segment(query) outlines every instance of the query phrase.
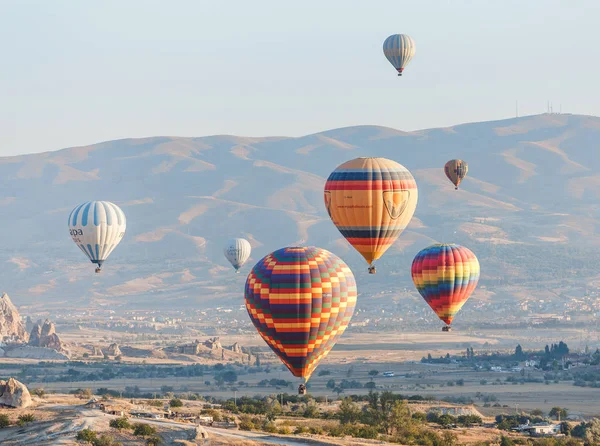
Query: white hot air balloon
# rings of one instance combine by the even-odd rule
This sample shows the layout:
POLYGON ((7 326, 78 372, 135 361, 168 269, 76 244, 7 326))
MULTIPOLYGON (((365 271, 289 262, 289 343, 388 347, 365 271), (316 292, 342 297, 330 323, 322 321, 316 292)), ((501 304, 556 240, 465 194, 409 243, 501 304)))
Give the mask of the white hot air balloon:
POLYGON ((404 69, 409 63, 415 55, 416 48, 414 40, 407 35, 401 34, 390 35, 384 42, 383 47, 384 55, 397 71, 399 76, 401 76, 404 69))
POLYGON ((248 259, 251 253, 251 247, 250 243, 246 240, 242 238, 236 238, 228 241, 224 251, 225 256, 232 265, 236 270, 236 273, 239 273, 239 270, 248 259))
POLYGON ((90 201, 77 206, 70 214, 68 222, 71 238, 93 263, 97 264, 96 273, 100 272, 103 263, 123 238, 126 228, 126 218, 122 210, 115 204, 105 201, 90 201))

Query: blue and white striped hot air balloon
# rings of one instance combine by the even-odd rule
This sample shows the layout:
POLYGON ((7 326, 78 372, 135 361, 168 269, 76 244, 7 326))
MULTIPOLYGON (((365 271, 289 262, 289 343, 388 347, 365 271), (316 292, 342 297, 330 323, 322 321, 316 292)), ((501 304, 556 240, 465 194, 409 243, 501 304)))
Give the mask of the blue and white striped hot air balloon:
POLYGON ((416 49, 415 43, 413 39, 407 35, 403 34, 396 34, 390 36, 384 41, 383 48, 384 55, 397 71, 399 76, 401 76, 404 69, 407 66, 414 56, 416 49))
POLYGON ((80 249, 87 255, 91 262, 97 264, 96 272, 99 272, 102 265, 124 236, 126 228, 126 217, 122 210, 115 204, 107 201, 90 201, 77 206, 70 214, 68 223, 71 237, 80 249))
POLYGON ((251 253, 251 247, 250 243, 246 240, 242 238, 236 238, 228 241, 224 249, 224 254, 227 259, 232 265, 235 269, 237 274, 239 270, 249 258, 251 253))

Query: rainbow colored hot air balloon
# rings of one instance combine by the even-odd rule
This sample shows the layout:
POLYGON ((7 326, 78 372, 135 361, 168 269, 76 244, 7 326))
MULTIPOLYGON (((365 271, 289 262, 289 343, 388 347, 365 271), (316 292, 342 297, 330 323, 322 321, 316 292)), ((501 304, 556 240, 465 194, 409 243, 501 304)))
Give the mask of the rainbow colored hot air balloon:
POLYGON ((462 160, 458 159, 454 159, 447 162, 444 167, 444 171, 449 180, 455 185, 455 190, 458 190, 458 187, 461 182, 466 176, 468 172, 468 163, 462 160))
POLYGON ((248 314, 260 335, 294 375, 308 380, 321 359, 325 357, 345 330, 354 312, 357 296, 356 282, 350 269, 341 259, 330 252, 316 247, 286 247, 278 250, 261 259, 253 268, 247 279, 245 287, 245 298, 248 314))
MULTIPOLYGON (((363 158, 351 160, 339 166, 330 174, 324 189, 324 197, 327 210, 333 222, 341 233, 349 242, 365 259, 370 265, 382 256, 385 252, 397 239, 409 223, 415 211, 418 198, 417 184, 408 169, 396 162, 385 158, 363 158)), ((370 266, 369 272, 374 273, 374 267, 370 266)))
POLYGON ((480 266, 477 258, 468 248, 454 244, 436 244, 420 251, 413 260, 412 267, 412 275, 413 281, 418 291, 441 320, 449 325, 442 330, 448 331, 454 317, 469 298, 476 287, 480 276, 480 266))

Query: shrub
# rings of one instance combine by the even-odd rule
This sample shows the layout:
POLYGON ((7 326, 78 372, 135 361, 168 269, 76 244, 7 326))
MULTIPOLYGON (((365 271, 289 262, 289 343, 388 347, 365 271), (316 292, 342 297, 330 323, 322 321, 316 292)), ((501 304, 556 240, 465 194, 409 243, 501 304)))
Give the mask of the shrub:
POLYGON ((17 425, 19 426, 23 426, 28 423, 35 421, 35 416, 32 414, 23 414, 18 417, 17 425))
POLYGON ((97 440, 97 433, 94 431, 88 428, 82 430, 77 433, 76 438, 79 441, 84 441, 90 443, 92 443, 97 440))
POLYGON ((313 426, 315 427, 310 427, 309 430, 310 434, 318 435, 322 435, 324 432, 322 428, 318 426, 313 426))
POLYGON ((91 443, 95 446, 121 446, 121 443, 117 442, 113 437, 109 435, 103 434, 91 443))
POLYGON ((170 407, 176 408, 179 407, 183 407, 183 403, 180 399, 176 398, 172 398, 169 403, 170 407))
POLYGON ((293 432, 295 435, 304 434, 308 432, 310 430, 305 426, 296 426, 294 432, 293 432))
POLYGON ((5 428, 9 426, 10 426, 10 420, 7 414, 0 414, 0 428, 5 428))
POLYGON ((146 445, 151 446, 157 446, 163 444, 163 442, 161 438, 157 436, 154 436, 146 440, 146 445))
POLYGON ((262 426, 262 430, 269 433, 277 433, 278 430, 276 426, 273 422, 267 422, 262 426))
POLYGON ((249 416, 241 416, 240 419, 238 426, 240 430, 249 431, 255 429, 255 425, 254 424, 249 416))
POLYGON ((124 416, 119 418, 111 420, 109 423, 109 426, 116 429, 131 429, 132 427, 127 417, 124 416))
POLYGON ((287 435, 291 434, 291 431, 289 427, 287 426, 283 426, 278 429, 278 433, 282 435, 287 435))
POLYGON ((134 430, 133 434, 136 436, 148 436, 155 435, 156 433, 156 428, 148 424, 140 423, 136 423, 134 426, 134 430))

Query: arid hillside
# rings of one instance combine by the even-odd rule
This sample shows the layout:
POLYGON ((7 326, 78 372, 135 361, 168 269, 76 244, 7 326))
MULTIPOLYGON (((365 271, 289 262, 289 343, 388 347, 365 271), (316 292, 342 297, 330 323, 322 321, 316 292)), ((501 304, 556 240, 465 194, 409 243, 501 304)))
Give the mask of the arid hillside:
POLYGON ((482 279, 474 299, 519 298, 531 287, 540 290, 584 288, 598 283, 597 262, 600 184, 600 118, 574 115, 545 114, 514 119, 411 132, 373 126, 343 128, 297 138, 253 138, 222 136, 192 138, 160 137, 120 140, 44 153, 0 159, 1 206, 4 238, 0 259, 0 284, 22 304, 51 305, 102 303, 154 306, 199 306, 210 300, 239 300, 247 268, 274 249, 293 244, 314 244, 339 254, 360 277, 360 294, 376 294, 385 289, 411 287, 409 267, 415 253, 434 241, 455 242, 466 245, 478 255, 482 266, 482 279), (380 156, 394 159, 409 168, 419 184, 419 203, 412 224, 379 264, 379 275, 368 278, 362 258, 353 251, 331 223, 323 205, 323 185, 329 173, 340 163, 357 156, 380 156), (127 233, 99 276, 93 273, 93 267, 70 240, 66 219, 72 208, 80 202, 97 199, 116 202, 127 215, 127 233), (236 236, 247 237, 254 247, 253 257, 239 275, 233 274, 221 251, 226 239, 236 236), (469 161, 469 175, 457 192, 443 174, 443 164, 453 157, 469 161))

